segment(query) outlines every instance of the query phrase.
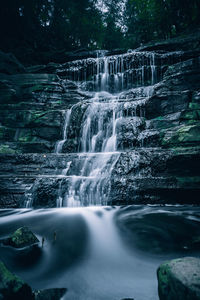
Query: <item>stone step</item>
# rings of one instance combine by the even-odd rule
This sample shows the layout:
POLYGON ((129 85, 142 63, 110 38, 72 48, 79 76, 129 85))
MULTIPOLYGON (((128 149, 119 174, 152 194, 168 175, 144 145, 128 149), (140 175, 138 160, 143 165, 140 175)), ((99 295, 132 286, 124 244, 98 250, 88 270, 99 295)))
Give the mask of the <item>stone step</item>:
POLYGON ((126 175, 131 174, 134 176, 142 173, 144 177, 145 175, 144 171, 149 172, 149 168, 151 167, 151 176, 163 176, 169 174, 173 176, 187 176, 193 174, 197 177, 200 164, 200 147, 178 149, 170 150, 158 148, 140 148, 130 151, 110 153, 81 153, 59 154, 52 153, 22 154, 0 154, 0 175, 3 176, 7 175, 18 176, 27 176, 31 175, 35 176, 42 175, 61 175, 63 170, 68 169, 67 175, 81 175, 77 173, 81 168, 87 159, 92 161, 96 159, 101 160, 106 156, 109 157, 115 157, 119 156, 118 160, 115 166, 114 174, 117 176, 125 174, 126 175))
MULTIPOLYGON (((179 177, 179 181, 171 177, 150 177, 152 176, 144 177, 128 176, 124 177, 118 176, 110 180, 110 192, 107 203, 111 205, 123 205, 131 203, 133 204, 152 203, 160 204, 164 203, 179 204, 189 203, 194 204, 198 203, 200 188, 200 177, 179 177)), ((15 177, 0 177, 0 208, 7 207, 25 207, 26 203, 30 196, 33 200, 33 207, 56 207, 57 199, 60 194, 64 197, 66 192, 67 192, 74 177, 46 176, 36 177, 32 176, 22 177, 19 176, 15 177), (34 204, 34 198, 36 202, 34 204)), ((88 183, 98 178, 78 177, 77 179, 81 183, 85 181, 88 183)))
POLYGON ((30 142, 23 141, 19 142, 5 142, 1 143, 0 141, 0 154, 5 154, 3 153, 10 154, 29 153, 49 153, 54 151, 55 146, 55 142, 46 141, 42 141, 30 142))

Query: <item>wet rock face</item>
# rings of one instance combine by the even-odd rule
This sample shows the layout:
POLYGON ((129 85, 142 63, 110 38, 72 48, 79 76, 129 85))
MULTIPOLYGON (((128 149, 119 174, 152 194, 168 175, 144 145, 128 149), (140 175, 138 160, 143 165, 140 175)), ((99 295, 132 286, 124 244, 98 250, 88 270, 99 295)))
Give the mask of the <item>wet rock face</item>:
POLYGON ((197 157, 199 157, 199 148, 195 149, 182 149, 166 150, 151 148, 144 149, 143 149, 121 154, 114 168, 111 183, 110 203, 115 203, 120 204, 121 202, 125 204, 133 203, 137 204, 142 203, 182 203, 198 203, 199 183, 199 166, 197 157))
POLYGON ((47 207, 56 207, 56 202, 59 185, 59 181, 56 179, 46 178, 48 179, 40 179, 38 182, 36 179, 35 185, 34 183, 32 190, 33 188, 32 194, 33 200, 32 198, 34 208, 47 207))
POLYGON ((0 108, 1 112, 0 121, 0 153, 45 153, 52 152, 54 149, 56 141, 62 138, 62 127, 64 120, 64 110, 68 108, 73 104, 85 98, 77 90, 77 86, 73 82, 60 80, 58 76, 54 74, 11 74, 13 75, 0 74, 0 108))
MULTIPOLYGON (((89 57, 83 59, 30 67, 23 73, 17 71, 0 75, 0 160, 1 168, 0 185, 1 207, 24 207, 25 203, 34 203, 33 207, 55 207, 58 203, 58 199, 71 197, 73 193, 71 186, 82 188, 83 192, 104 190, 101 185, 104 181, 96 181, 96 186, 91 182, 97 174, 91 171, 92 166, 102 175, 109 179, 106 185, 107 204, 158 203, 198 203, 198 199, 200 176, 199 172, 200 100, 199 82, 200 78, 200 61, 198 49, 194 50, 177 52, 167 51, 135 51, 120 55, 89 57), (113 152, 113 159, 117 150, 119 159, 102 160, 102 164, 97 164, 99 153, 113 152), (87 152, 91 159, 84 156, 80 152, 87 152), (79 183, 74 182, 75 176, 79 178, 79 183), (102 94, 95 93, 104 90, 102 94)), ((80 194, 77 190, 76 196, 80 194)))
POLYGON ((160 266, 157 272, 158 280, 158 288, 160 300, 192 300, 190 299, 197 300, 200 298, 200 262, 199 258, 189 257, 177 259, 165 263, 160 266))

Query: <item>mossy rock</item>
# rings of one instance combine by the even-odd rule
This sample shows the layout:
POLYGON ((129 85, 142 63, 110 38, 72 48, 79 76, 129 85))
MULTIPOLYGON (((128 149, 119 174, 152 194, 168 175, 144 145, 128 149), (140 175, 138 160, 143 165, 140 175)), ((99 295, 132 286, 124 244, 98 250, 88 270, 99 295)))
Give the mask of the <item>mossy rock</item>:
POLYGON ((184 111, 181 115, 180 119, 183 120, 192 120, 197 121, 195 120, 200 120, 200 110, 188 110, 184 111))
POLYGON ((164 116, 159 116, 154 119, 155 120, 164 120, 164 116))
POLYGON ((17 152, 15 150, 10 147, 8 146, 10 145, 6 145, 2 144, 0 146, 0 154, 14 154, 17 152))
POLYGON ((32 83, 34 84, 26 85, 24 89, 24 93, 30 94, 31 93, 35 92, 39 92, 46 91, 44 92, 52 91, 53 89, 53 88, 50 83, 49 85, 45 83, 43 84, 36 84, 32 83))
POLYGON ((39 241, 37 237, 32 233, 28 227, 22 227, 18 229, 9 237, 9 238, 4 241, 4 244, 12 246, 16 248, 21 248, 31 246, 39 243, 39 241))
POLYGON ((177 259, 163 263, 157 270, 158 284, 158 288, 159 296, 160 300, 200 300, 200 259, 192 257, 186 257, 184 258, 177 259))
POLYGON ((21 129, 19 129, 19 131, 17 141, 20 142, 31 142, 33 141, 32 130, 33 129, 25 128, 25 129, 23 128, 21 129))
POLYGON ((190 188, 198 188, 200 185, 200 177, 198 176, 188 176, 186 177, 176 177, 177 182, 180 187, 185 188, 185 187, 190 188))
POLYGON ((15 275, 10 272, 6 267, 3 262, 0 261, 0 299, 9 300, 19 299, 21 300, 34 299, 34 296, 31 289, 25 282, 15 275))
POLYGON ((185 126, 182 126, 177 129, 171 131, 167 131, 162 140, 162 145, 166 147, 175 146, 188 145, 199 144, 200 140, 200 126, 198 125, 189 125, 185 126))
POLYGON ((192 109, 196 110, 200 110, 200 103, 192 102, 190 103, 189 104, 189 108, 192 109))
POLYGON ((33 128, 38 127, 48 126, 49 127, 58 127, 60 128, 62 120, 62 112, 58 110, 54 110, 50 111, 30 111, 29 119, 27 123, 28 126, 33 128))

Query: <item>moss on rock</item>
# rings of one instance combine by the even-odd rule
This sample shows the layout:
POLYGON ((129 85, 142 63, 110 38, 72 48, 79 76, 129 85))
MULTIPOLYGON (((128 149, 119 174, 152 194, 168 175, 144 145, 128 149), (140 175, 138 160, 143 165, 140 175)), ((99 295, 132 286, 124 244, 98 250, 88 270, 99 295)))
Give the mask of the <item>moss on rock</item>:
POLYGON ((55 288, 43 290, 40 290, 32 292, 32 290, 30 286, 17 276, 9 271, 2 261, 0 261, 0 299, 5 300, 58 300, 62 298, 62 296, 66 293, 67 289, 65 288, 55 288))
POLYGON ((0 146, 0 154, 14 154, 17 152, 15 150, 10 147, 8 146, 10 145, 6 145, 2 144, 0 146))
POLYGON ((160 300, 200 300, 200 259, 191 257, 186 257, 184 258, 177 259, 163 263, 157 270, 158 284, 158 289, 160 300))
POLYGON ((198 176, 188 176, 184 177, 176 177, 177 181, 179 185, 179 186, 184 188, 185 187, 190 188, 188 187, 194 188, 198 188, 200 184, 200 177, 198 176))
POLYGON ((162 142, 162 145, 166 147, 177 146, 177 145, 181 146, 185 144, 188 145, 194 145, 199 143, 200 141, 200 126, 198 125, 185 125, 175 129, 177 130, 168 131, 165 133, 163 138, 161 142, 162 142))
POLYGON ((0 261, 0 297, 1 299, 10 300, 19 299, 21 300, 34 299, 34 296, 30 287, 22 280, 7 269, 3 262, 0 261))
POLYGON ((17 248, 21 248, 34 245, 34 244, 38 244, 39 242, 38 238, 32 233, 28 227, 22 227, 18 229, 17 229, 9 238, 4 241, 4 244, 13 246, 13 247, 17 248))

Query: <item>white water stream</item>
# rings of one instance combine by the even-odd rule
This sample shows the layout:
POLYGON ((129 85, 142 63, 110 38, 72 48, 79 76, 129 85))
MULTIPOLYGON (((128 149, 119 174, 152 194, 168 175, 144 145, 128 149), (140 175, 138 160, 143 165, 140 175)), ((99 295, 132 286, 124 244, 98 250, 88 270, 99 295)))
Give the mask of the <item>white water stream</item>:
POLYGON ((119 236, 114 219, 115 209, 111 210, 97 207, 98 208, 92 208, 84 211, 83 214, 88 226, 90 235, 90 239, 88 247, 88 256, 82 264, 73 270, 69 270, 69 277, 71 276, 75 279, 70 281, 69 292, 64 299, 77 300, 106 300, 118 300, 126 298, 133 298, 136 300, 158 300, 157 289, 157 283, 155 279, 156 269, 156 265, 154 261, 148 260, 143 260, 141 256, 133 255, 125 246, 119 236), (76 289, 77 282, 81 282, 81 289, 76 289))
MULTIPOLYGON (((79 145, 79 153, 85 157, 85 162, 80 168, 77 175, 71 175, 68 177, 69 187, 63 194, 62 187, 62 182, 59 183, 59 189, 57 202, 57 206, 70 206, 74 207, 79 206, 102 205, 106 205, 109 197, 110 183, 113 169, 120 155, 117 148, 118 123, 124 120, 128 116, 136 117, 139 110, 139 117, 144 117, 144 107, 145 103, 152 92, 152 86, 148 87, 142 87, 140 92, 144 96, 131 101, 123 97, 123 93, 117 92, 123 89, 124 83, 124 72, 125 64, 123 55, 114 57, 100 57, 96 59, 96 70, 92 71, 96 73, 93 77, 96 89, 100 91, 95 93, 88 103, 81 122, 80 136, 78 137, 79 145), (109 93, 111 84, 117 93, 109 93)), ((140 84, 144 84, 144 77, 147 72, 146 68, 151 71, 150 78, 152 85, 156 80, 155 54, 147 55, 147 65, 144 64, 144 59, 140 63, 140 67, 136 70, 141 78, 139 80, 140 84)), ((80 102, 70 109, 65 111, 65 117, 63 127, 63 139, 57 143, 55 151, 57 154, 62 153, 63 147, 67 139, 74 107, 83 103, 80 102)), ((70 168, 65 168, 65 176, 68 176, 68 172, 71 172, 70 168)), ((126 65, 126 70, 130 67, 126 65)))

